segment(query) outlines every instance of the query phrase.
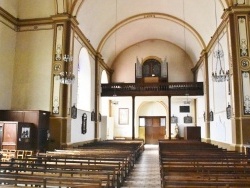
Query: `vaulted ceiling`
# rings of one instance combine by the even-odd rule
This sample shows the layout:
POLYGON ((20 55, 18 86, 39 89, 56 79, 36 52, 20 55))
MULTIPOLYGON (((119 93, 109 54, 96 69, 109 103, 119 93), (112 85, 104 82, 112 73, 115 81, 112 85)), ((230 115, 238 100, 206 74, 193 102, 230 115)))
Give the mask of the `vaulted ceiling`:
POLYGON ((0 5, 12 15, 20 20, 25 19, 43 18, 50 17, 57 14, 68 13, 75 17, 83 34, 84 34, 96 51, 100 53, 105 62, 111 67, 115 57, 124 50, 143 41, 152 40, 156 39, 172 43, 186 51, 195 66, 200 57, 201 52, 205 49, 215 32, 216 28, 222 20, 221 17, 225 9, 232 5, 235 0, 53 0, 1 0, 0 5))
POLYGON ((173 43, 187 52, 195 66, 200 57, 202 50, 206 48, 207 45, 221 21, 221 17, 225 8, 229 5, 223 0, 83 0, 76 14, 76 18, 79 23, 79 27, 95 49, 102 54, 102 57, 107 64, 111 67, 116 55, 133 45, 146 40, 157 39, 173 43))

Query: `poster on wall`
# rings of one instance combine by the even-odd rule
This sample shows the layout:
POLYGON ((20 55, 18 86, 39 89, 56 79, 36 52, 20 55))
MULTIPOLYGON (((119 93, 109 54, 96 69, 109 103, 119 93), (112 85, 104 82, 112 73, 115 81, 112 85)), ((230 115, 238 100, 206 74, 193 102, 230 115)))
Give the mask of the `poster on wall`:
POLYGON ((122 125, 127 125, 129 122, 129 109, 127 108, 119 108, 119 124, 122 125))

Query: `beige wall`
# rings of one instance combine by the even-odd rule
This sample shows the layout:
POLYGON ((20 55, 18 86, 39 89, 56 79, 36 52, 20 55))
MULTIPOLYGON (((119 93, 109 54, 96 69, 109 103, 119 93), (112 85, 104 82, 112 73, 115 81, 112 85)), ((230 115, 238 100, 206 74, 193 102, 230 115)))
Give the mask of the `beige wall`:
POLYGON ((18 0, 18 9, 19 7, 18 14, 18 18, 23 19, 41 18, 50 17, 51 15, 55 15, 55 9, 56 11, 55 5, 55 1, 53 0, 18 0))
POLYGON ((33 110, 37 109, 42 110, 50 110, 50 99, 51 77, 52 57, 53 35, 53 30, 42 30, 38 31, 19 32, 17 35, 16 53, 16 57, 14 71, 14 78, 12 100, 12 109, 24 109, 33 110))
POLYGON ((1 98, 0 105, 1 109, 9 109, 11 106, 12 84, 13 80, 13 71, 15 59, 15 52, 16 36, 16 32, 11 29, 2 23, 0 21, 0 72, 0 86, 1 90, 0 95, 0 100, 1 98))
POLYGON ((21 1, 17 0, 0 0, 0 7, 1 7, 12 15, 12 16, 17 17, 18 15, 18 3, 21 1))
POLYGON ((191 71, 192 63, 189 57, 185 55, 184 51, 175 45, 171 43, 165 42, 161 40, 148 40, 135 45, 122 52, 115 61, 113 65, 114 73, 112 77, 112 82, 116 82, 135 83, 135 68, 136 58, 137 56, 141 62, 141 58, 146 58, 150 56, 156 56, 164 60, 165 57, 167 57, 168 65, 169 69, 168 74, 169 72, 169 82, 186 82, 193 81, 193 76, 191 71), (175 73, 178 72, 178 74, 175 73))

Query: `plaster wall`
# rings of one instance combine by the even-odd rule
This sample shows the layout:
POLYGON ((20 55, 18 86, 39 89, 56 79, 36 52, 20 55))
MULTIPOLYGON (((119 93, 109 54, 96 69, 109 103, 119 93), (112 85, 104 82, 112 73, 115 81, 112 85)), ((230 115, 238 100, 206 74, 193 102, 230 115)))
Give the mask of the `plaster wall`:
POLYGON ((15 57, 16 34, 16 32, 0 22, 0 39, 1 43, 0 48, 0 87, 2 92, 0 92, 0 109, 10 109, 11 107, 11 98, 13 90, 13 82, 15 57))
POLYGON ((136 58, 138 58, 141 63, 141 59, 146 58, 151 56, 155 56, 163 60, 167 57, 168 67, 168 76, 169 82, 189 82, 193 81, 193 76, 191 71, 192 63, 190 59, 182 49, 178 47, 171 43, 160 40, 148 40, 137 44, 130 47, 125 50, 118 56, 113 65, 114 72, 112 78, 112 82, 116 82, 135 83, 135 68, 136 58))
POLYGON ((12 97, 12 102, 11 109, 22 109, 32 110, 36 109, 50 111, 50 104, 51 82, 52 53, 53 41, 53 30, 38 30, 40 31, 35 31, 19 32, 17 35, 16 52, 14 68, 13 90, 12 97))

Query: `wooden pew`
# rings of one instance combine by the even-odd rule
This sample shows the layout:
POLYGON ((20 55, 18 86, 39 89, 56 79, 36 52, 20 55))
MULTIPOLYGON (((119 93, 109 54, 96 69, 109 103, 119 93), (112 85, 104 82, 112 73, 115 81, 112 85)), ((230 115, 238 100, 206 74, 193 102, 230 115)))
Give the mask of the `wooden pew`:
MULTIPOLYGON (((2 172, 2 174, 14 174, 22 176, 28 175, 28 176, 32 175, 36 180, 37 176, 41 176, 45 178, 50 177, 74 177, 78 178, 81 177, 96 179, 101 179, 102 181, 102 186, 105 187, 114 187, 115 183, 115 177, 116 167, 114 166, 109 166, 87 165, 68 165, 62 164, 40 163, 35 163, 28 163, 24 162, 24 158, 21 163, 20 161, 22 161, 18 158, 16 162, 2 162, 0 168, 0 172, 2 172)), ((118 186, 116 187, 119 187, 119 183, 118 186)))
POLYGON ((162 187, 250 187, 250 167, 248 164, 248 158, 244 154, 235 152, 230 152, 212 145, 205 143, 194 141, 166 141, 164 140, 159 142, 160 165, 161 171, 162 187))
POLYGON ((41 154, 27 158, 14 159, 12 162, 1 163, 0 170, 4 175, 9 176, 14 174, 18 176, 17 180, 24 175, 32 176, 35 179, 42 177, 44 178, 53 177, 67 178, 70 177, 77 178, 81 177, 96 178, 101 178, 102 182, 102 187, 120 187, 124 180, 131 170, 136 160, 144 150, 144 144, 140 141, 132 141, 118 142, 108 141, 106 142, 100 142, 92 144, 88 144, 80 147, 77 149, 68 148, 65 150, 58 150, 41 154))
POLYGON ((0 178, 0 182, 3 184, 0 187, 4 187, 12 185, 16 187, 21 186, 21 187, 30 185, 31 186, 41 186, 45 188, 51 186, 65 187, 69 187, 74 188, 72 187, 97 188, 102 188, 102 181, 99 179, 83 178, 85 177, 78 178, 70 177, 65 177, 39 176, 23 174, 1 174, 0 178))

